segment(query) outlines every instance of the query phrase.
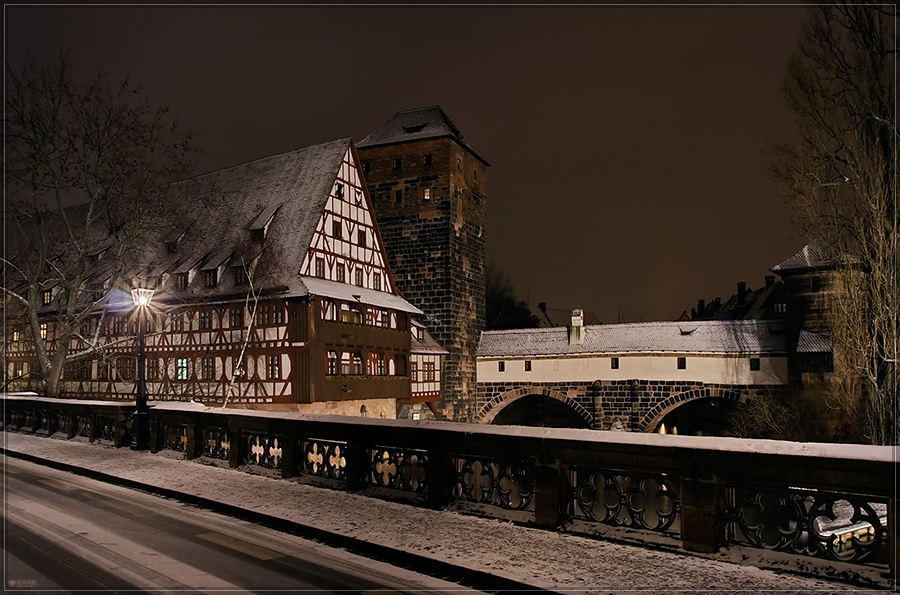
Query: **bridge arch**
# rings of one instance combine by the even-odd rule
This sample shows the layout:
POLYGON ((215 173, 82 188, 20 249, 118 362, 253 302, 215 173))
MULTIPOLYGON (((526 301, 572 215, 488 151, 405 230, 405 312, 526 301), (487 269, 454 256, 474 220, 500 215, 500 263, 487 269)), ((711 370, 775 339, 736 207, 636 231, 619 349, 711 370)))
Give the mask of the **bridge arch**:
POLYGON ((582 421, 585 428, 594 428, 594 415, 575 400, 558 391, 552 389, 532 387, 507 390, 496 395, 487 402, 476 415, 476 423, 487 424, 493 423, 497 416, 511 405, 529 397, 536 397, 555 400, 564 405, 582 421))
POLYGON ((710 398, 719 398, 734 402, 746 402, 749 395, 737 390, 718 387, 703 387, 673 395, 657 404, 644 415, 638 427, 638 431, 647 432, 653 432, 667 415, 678 407, 692 401, 710 398))

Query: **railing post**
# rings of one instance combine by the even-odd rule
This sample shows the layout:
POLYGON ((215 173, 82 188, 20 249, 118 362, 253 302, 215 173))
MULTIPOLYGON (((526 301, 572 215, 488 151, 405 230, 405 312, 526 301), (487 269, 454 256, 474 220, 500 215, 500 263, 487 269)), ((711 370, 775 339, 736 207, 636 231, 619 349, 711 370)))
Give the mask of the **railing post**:
POLYGON ((297 466, 297 442, 293 434, 290 427, 286 425, 282 434, 282 442, 281 446, 282 452, 281 470, 282 478, 286 479, 295 477, 297 466))
POLYGON ((427 507, 434 509, 439 509, 444 507, 448 504, 451 497, 451 491, 456 482, 455 473, 450 456, 442 446, 433 444, 428 449, 428 464, 427 475, 428 486, 427 507))
POLYGON ((241 429, 239 423, 235 418, 229 421, 228 431, 230 444, 229 457, 229 468, 235 468, 239 467, 243 459, 245 447, 243 443, 241 429))
POLYGON ((358 443, 348 441, 347 446, 346 468, 347 478, 347 489, 351 491, 361 490, 366 487, 370 464, 368 452, 364 446, 358 443))
MULTIPOLYGON (((157 453, 160 449, 160 422, 159 415, 153 415, 153 409, 151 408, 147 411, 150 432, 149 441, 149 448, 151 453, 157 453)), ((135 432, 135 424, 136 420, 133 414, 132 416, 132 431, 135 432)))
POLYGON ((557 458, 552 462, 534 460, 534 510, 536 526, 548 529, 555 529, 565 521, 565 508, 567 504, 568 483, 564 467, 557 458))
POLYGON ((725 490, 718 478, 714 476, 708 478, 690 477, 682 476, 680 481, 681 519, 681 530, 682 546, 685 550, 704 553, 716 552, 724 541, 725 529, 725 490))
POLYGON ((113 430, 114 442, 114 447, 118 448, 125 445, 124 437, 126 429, 125 418, 125 412, 121 409, 116 409, 115 413, 113 430))
POLYGON ((186 426, 185 458, 189 460, 196 458, 198 451, 198 438, 200 437, 199 424, 190 418, 186 426))

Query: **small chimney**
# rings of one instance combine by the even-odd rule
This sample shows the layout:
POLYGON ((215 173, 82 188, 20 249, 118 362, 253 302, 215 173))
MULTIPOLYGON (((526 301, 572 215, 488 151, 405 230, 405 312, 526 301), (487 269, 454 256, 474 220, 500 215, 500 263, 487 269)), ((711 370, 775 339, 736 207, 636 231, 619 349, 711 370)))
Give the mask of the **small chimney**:
POLYGON ((705 312, 705 308, 706 304, 704 299, 701 299, 698 301, 697 312, 699 316, 704 316, 705 312))
POLYGON ((539 302, 538 306, 542 313, 543 312, 546 316, 546 306, 547 306, 546 302, 539 302))
POLYGON ((737 282, 737 291, 738 303, 742 303, 747 293, 746 282, 737 282))
POLYGON ((767 288, 774 284, 775 282, 775 276, 773 275, 767 275, 765 278, 765 285, 767 288))
POLYGON ((583 311, 580 309, 576 309, 572 311, 571 324, 569 331, 569 345, 582 345, 583 321, 583 311))

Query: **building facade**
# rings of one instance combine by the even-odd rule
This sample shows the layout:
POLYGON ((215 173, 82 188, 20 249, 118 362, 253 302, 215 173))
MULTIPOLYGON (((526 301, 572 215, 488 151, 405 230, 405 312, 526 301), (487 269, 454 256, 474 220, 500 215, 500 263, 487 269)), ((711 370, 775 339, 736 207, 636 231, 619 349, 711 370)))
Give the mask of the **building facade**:
POLYGON ((475 360, 480 334, 484 326, 486 199, 486 169, 489 164, 470 147, 440 107, 434 107, 399 112, 359 143, 359 155, 392 270, 401 294, 424 313, 421 319, 436 342, 448 350, 443 368, 441 397, 437 407, 443 417, 457 421, 473 421, 475 413, 474 402, 476 378, 475 360))
MULTIPOLYGON (((82 337, 101 336, 100 348, 72 362, 65 371, 64 393, 81 398, 133 399, 135 387, 137 321, 127 292, 134 286, 155 289, 146 323, 146 373, 150 400, 192 400, 207 404, 290 411, 395 417, 398 402, 410 400, 411 317, 422 313, 398 294, 352 141, 343 139, 205 174, 176 188, 180 200, 192 206, 190 219, 174 221, 142 252, 142 262, 131 264, 130 286, 112 287, 104 276, 101 255, 94 287, 105 307, 85 322, 82 337)), ((33 388, 27 369, 35 364, 28 330, 13 323, 7 354, 11 389, 33 388)), ((51 292, 42 333, 46 332, 53 349, 53 296, 51 292)), ((81 339, 74 339, 69 349, 74 354, 90 347, 81 339)))

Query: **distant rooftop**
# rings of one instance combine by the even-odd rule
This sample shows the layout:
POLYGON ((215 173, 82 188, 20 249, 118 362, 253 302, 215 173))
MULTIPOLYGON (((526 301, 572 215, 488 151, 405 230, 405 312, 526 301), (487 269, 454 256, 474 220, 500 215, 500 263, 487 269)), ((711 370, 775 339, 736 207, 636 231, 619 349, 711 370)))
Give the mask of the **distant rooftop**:
POLYGON ((777 321, 695 321, 632 323, 585 326, 581 345, 569 345, 567 328, 524 329, 482 332, 477 356, 482 357, 502 357, 602 353, 648 353, 667 352, 690 353, 787 353, 787 342, 784 323, 777 321))
POLYGON ((782 262, 772 267, 771 271, 781 274, 785 272, 829 268, 833 268, 847 261, 847 257, 841 255, 838 249, 824 239, 818 238, 808 244, 795 254, 782 262))
POLYGON ((450 137, 466 148, 486 165, 490 164, 474 150, 465 140, 463 135, 439 106, 432 106, 409 110, 400 111, 357 144, 357 148, 364 148, 434 138, 450 137))

